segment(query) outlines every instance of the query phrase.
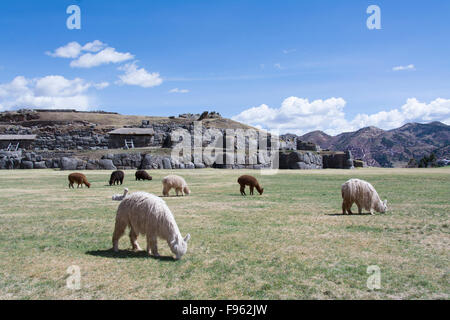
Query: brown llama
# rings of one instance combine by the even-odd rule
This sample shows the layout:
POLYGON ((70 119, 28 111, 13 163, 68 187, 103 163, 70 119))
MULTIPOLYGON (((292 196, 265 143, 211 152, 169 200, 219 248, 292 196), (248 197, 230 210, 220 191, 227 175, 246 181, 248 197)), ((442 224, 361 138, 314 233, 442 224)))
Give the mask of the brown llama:
POLYGON ((261 188, 260 184, 259 183, 255 177, 248 175, 243 175, 238 178, 238 182, 240 185, 240 191, 241 195, 245 196, 246 195, 245 190, 245 186, 248 185, 250 189, 250 195, 254 195, 254 188, 256 188, 260 195, 262 195, 265 188, 261 188))
POLYGON ((91 184, 88 181, 85 175, 81 173, 72 173, 68 175, 69 184, 69 188, 74 188, 74 183, 77 183, 77 188, 79 188, 80 184, 82 188, 84 183, 89 189, 91 184))

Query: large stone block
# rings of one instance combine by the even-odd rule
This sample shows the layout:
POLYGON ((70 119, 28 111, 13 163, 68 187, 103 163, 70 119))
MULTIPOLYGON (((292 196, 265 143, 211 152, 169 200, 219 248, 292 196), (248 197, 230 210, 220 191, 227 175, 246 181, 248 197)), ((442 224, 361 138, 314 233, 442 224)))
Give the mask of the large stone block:
POLYGON ((98 162, 99 168, 105 170, 115 170, 117 169, 115 165, 114 165, 112 160, 110 159, 100 159, 98 162))
POLYGON ((46 165, 45 161, 37 161, 35 162, 34 163, 34 169, 43 169, 47 168, 46 165))
POLYGON ((62 157, 60 160, 60 166, 61 170, 76 170, 78 162, 78 160, 74 158, 62 157))

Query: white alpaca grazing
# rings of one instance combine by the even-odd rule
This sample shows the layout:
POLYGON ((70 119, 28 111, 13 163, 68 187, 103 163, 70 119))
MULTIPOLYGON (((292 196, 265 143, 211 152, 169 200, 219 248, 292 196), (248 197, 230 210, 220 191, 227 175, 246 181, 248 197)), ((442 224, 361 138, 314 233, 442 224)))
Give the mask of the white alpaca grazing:
POLYGON ((112 240, 114 251, 118 252, 118 242, 128 225, 131 229, 129 234, 131 243, 134 250, 141 250, 137 242, 137 237, 139 234, 146 235, 147 241, 147 254, 151 253, 155 256, 159 256, 157 246, 157 238, 159 237, 166 240, 172 252, 176 255, 176 259, 180 259, 187 251, 187 243, 190 238, 189 234, 183 239, 173 215, 164 200, 152 194, 144 192, 136 192, 127 196, 119 205, 116 216, 115 228, 112 240))
POLYGON ((124 193, 122 194, 116 194, 112 196, 112 200, 117 201, 122 201, 126 196, 128 192, 128 188, 124 188, 124 193))
POLYGON ((183 197, 184 194, 188 195, 190 194, 190 190, 185 180, 181 176, 175 175, 169 175, 162 179, 163 187, 163 195, 165 196, 169 196, 169 191, 173 188, 175 189, 176 193, 177 197, 178 196, 180 192, 183 197))
POLYGON ((377 192, 371 184, 363 180, 357 179, 351 179, 344 183, 341 188, 341 192, 343 200, 342 207, 343 214, 347 213, 352 214, 351 207, 355 202, 358 208, 358 213, 361 214, 363 209, 369 211, 373 215, 375 210, 376 211, 381 213, 385 213, 387 209, 387 200, 381 201, 381 200, 377 192))

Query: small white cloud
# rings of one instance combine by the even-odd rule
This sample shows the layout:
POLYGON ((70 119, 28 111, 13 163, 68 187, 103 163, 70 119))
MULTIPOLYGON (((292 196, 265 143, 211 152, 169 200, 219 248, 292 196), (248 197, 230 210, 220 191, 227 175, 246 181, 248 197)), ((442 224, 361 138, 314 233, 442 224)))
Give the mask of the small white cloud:
POLYGON ((276 69, 282 70, 283 68, 280 63, 275 63, 274 66, 276 69))
POLYGON ((298 51, 295 49, 286 49, 282 51, 284 54, 288 54, 298 51))
POLYGON ((52 75, 41 78, 29 79, 22 76, 18 76, 8 83, 0 84, 0 110, 22 107, 31 107, 55 109, 64 109, 68 108, 82 110, 88 110, 92 105, 92 98, 87 95, 88 89, 92 87, 100 89, 106 87, 106 82, 99 84, 89 83, 82 79, 78 78, 70 80, 58 75, 52 75))
POLYGON ((93 52, 97 52, 106 47, 106 44, 98 40, 94 40, 93 42, 89 42, 82 46, 77 42, 71 42, 63 46, 58 48, 53 52, 46 51, 46 54, 53 57, 66 58, 76 59, 83 51, 93 52))
POLYGON ((125 53, 117 52, 114 48, 108 47, 95 54, 89 53, 84 54, 80 56, 77 60, 73 60, 70 64, 71 67, 88 68, 95 67, 104 64, 114 63, 118 63, 133 59, 135 57, 129 53, 125 53))
POLYGON ((53 52, 51 52, 47 51, 46 54, 53 57, 68 58, 74 58, 78 57, 81 52, 82 48, 82 46, 77 42, 71 42, 66 45, 58 48, 53 52))
POLYGON ((125 72, 124 74, 119 76, 119 81, 116 82, 119 84, 133 85, 140 86, 146 88, 160 85, 163 81, 158 72, 151 73, 147 72, 144 68, 138 68, 135 62, 132 63, 129 63, 123 66, 118 68, 120 70, 125 72))
POLYGON ((96 83, 92 85, 96 88, 96 89, 101 90, 109 86, 109 83, 107 82, 102 82, 100 83, 96 83))
POLYGON ((397 66, 392 68, 393 71, 400 71, 411 70, 415 70, 415 66, 412 64, 408 64, 410 65, 402 66, 397 66))
POLYGON ((190 91, 187 89, 181 89, 175 88, 168 91, 171 93, 187 93, 190 91))
POLYGON ((82 46, 77 42, 71 42, 64 46, 58 48, 53 52, 46 52, 47 55, 54 57, 76 59, 71 61, 70 67, 88 68, 111 63, 118 63, 133 59, 135 57, 130 53, 125 53, 117 52, 115 48, 109 47, 104 43, 99 40, 93 40, 95 41, 89 42, 82 46))

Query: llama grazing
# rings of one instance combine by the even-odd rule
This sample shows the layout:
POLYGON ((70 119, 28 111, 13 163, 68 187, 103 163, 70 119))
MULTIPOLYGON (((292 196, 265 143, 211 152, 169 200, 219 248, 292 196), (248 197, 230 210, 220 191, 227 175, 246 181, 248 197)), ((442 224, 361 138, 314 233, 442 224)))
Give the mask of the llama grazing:
POLYGON ((246 195, 245 190, 245 186, 248 185, 250 189, 250 195, 254 195, 254 188, 256 188, 260 195, 262 195, 264 190, 259 184, 259 183, 255 177, 248 175, 243 175, 238 178, 238 182, 240 185, 240 191, 241 195, 245 196, 246 195))
POLYGON ((118 252, 118 243, 120 238, 124 233, 127 226, 131 227, 129 236, 133 250, 141 250, 137 241, 138 234, 146 235, 147 241, 147 254, 151 253, 155 256, 159 256, 157 246, 157 238, 159 237, 166 240, 171 250, 176 256, 177 261, 187 252, 187 243, 190 238, 189 234, 183 239, 173 215, 164 200, 152 194, 144 192, 135 192, 124 198, 121 202, 117 210, 115 225, 112 241, 114 251, 118 252))
POLYGON ((361 214, 363 209, 369 211, 373 216, 375 211, 382 213, 385 213, 387 209, 387 200, 381 201, 381 200, 377 192, 371 184, 363 180, 357 179, 351 179, 342 185, 341 189, 342 199, 343 197, 342 210, 343 214, 347 213, 352 214, 351 208, 354 202, 358 208, 358 213, 361 214))
POLYGON ((120 181, 120 185, 122 185, 124 178, 124 172, 119 170, 116 171, 112 172, 110 178, 109 183, 110 187, 111 185, 115 185, 117 183, 118 186, 120 181))
POLYGON ((173 188, 175 189, 176 193, 177 197, 181 191, 181 193, 182 197, 184 194, 188 195, 190 194, 190 190, 185 180, 181 176, 173 175, 169 175, 162 179, 163 187, 163 195, 165 196, 169 196, 169 191, 173 188))
POLYGON ((136 181, 139 180, 152 180, 152 177, 144 170, 140 170, 136 171, 135 175, 136 181))
POLYGON ((129 188, 124 188, 124 190, 123 194, 116 194, 112 196, 112 200, 117 201, 122 201, 126 196, 129 190, 127 189, 129 188))
POLYGON ((77 183, 77 188, 81 187, 80 186, 80 184, 82 188, 84 183, 89 189, 91 184, 88 181, 85 175, 81 173, 72 173, 68 175, 69 184, 69 188, 74 188, 74 183, 77 183))

